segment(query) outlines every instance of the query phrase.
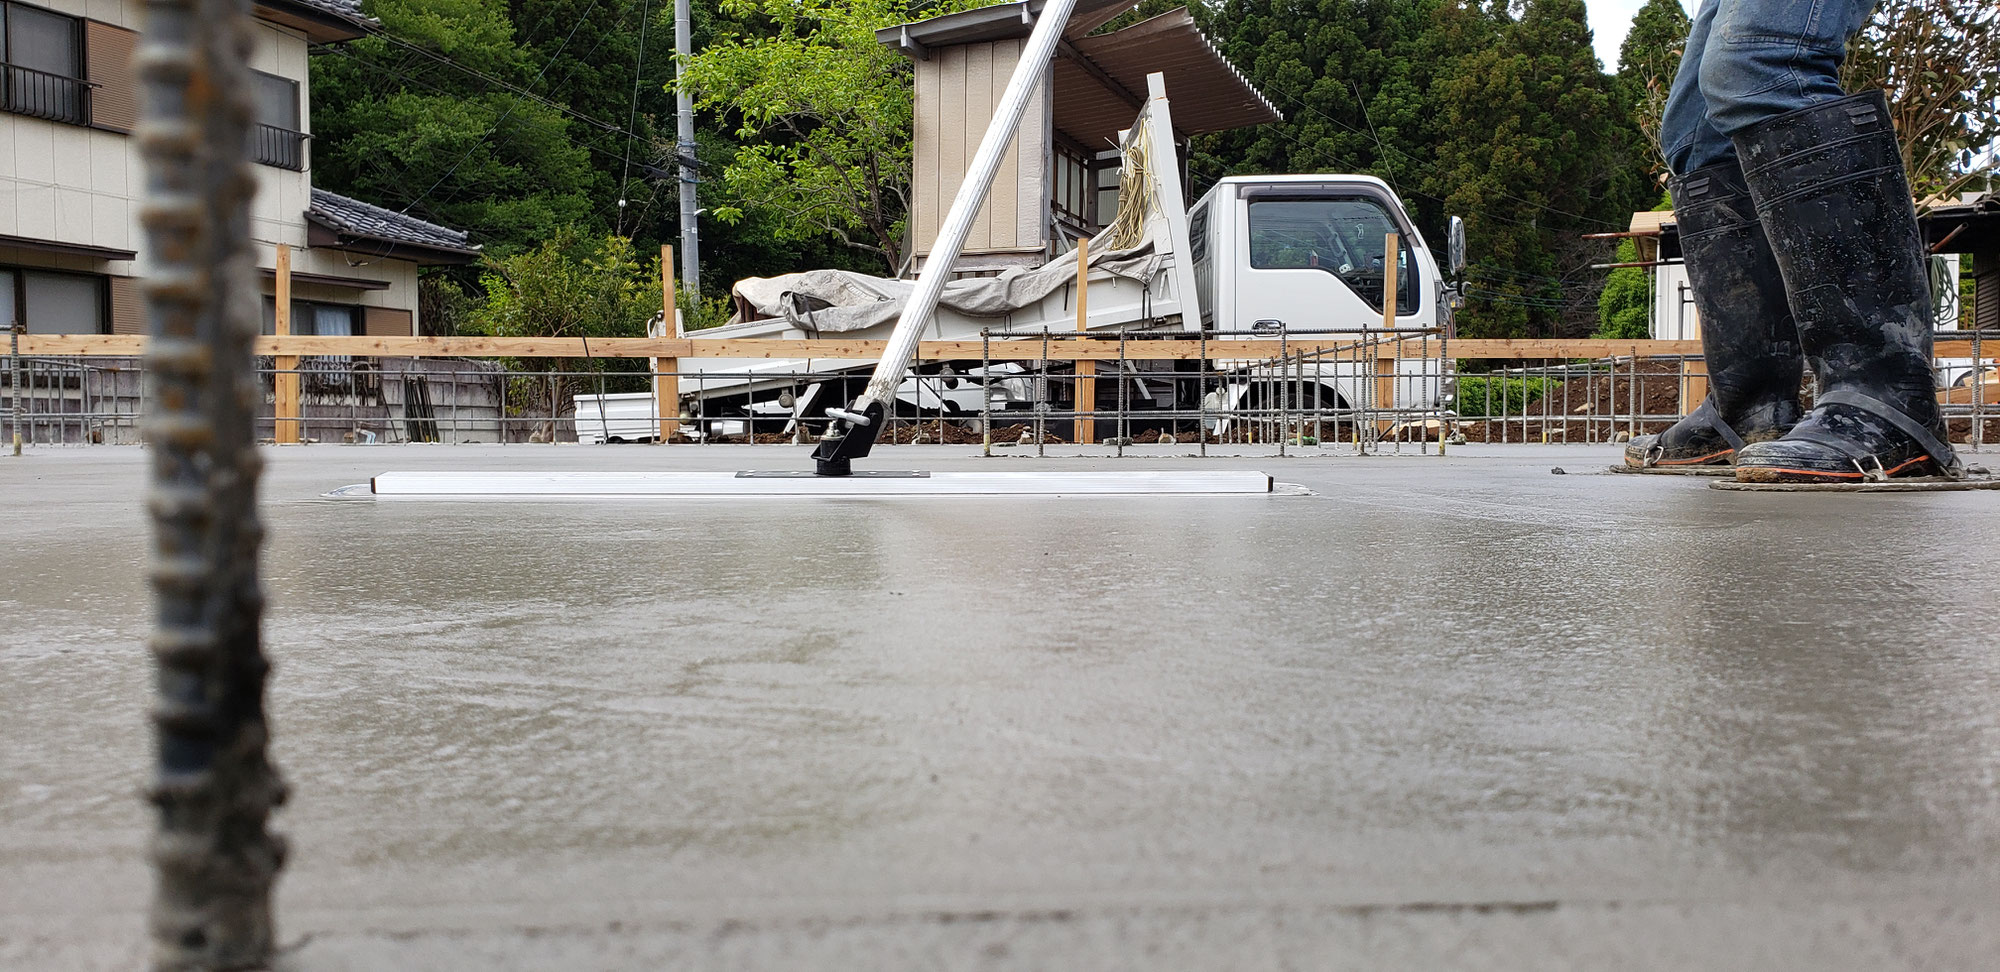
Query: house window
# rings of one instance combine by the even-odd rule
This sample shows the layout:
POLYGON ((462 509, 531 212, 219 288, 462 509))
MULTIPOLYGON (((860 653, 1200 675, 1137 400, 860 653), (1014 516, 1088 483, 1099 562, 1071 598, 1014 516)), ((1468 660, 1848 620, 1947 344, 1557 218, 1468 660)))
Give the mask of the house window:
POLYGON ((1053 155, 1052 205, 1057 214, 1076 226, 1083 227, 1086 213, 1085 200, 1090 187, 1090 172, 1085 157, 1063 145, 1056 145, 1053 155))
POLYGON ((302 172, 305 164, 304 143, 307 136, 302 133, 301 113, 298 82, 275 75, 253 71, 251 75, 256 107, 255 123, 252 130, 252 157, 261 164, 302 172))
POLYGON ((9 112, 74 124, 88 124, 90 117, 89 84, 85 80, 81 19, 18 3, 0 2, 0 104, 9 112))
MULTIPOLYGON (((291 304, 290 335, 349 336, 363 332, 361 320, 362 308, 355 306, 294 299, 291 304)), ((263 312, 262 334, 275 335, 275 298, 266 295, 262 303, 263 312)))
POLYGON ((19 268, 0 267, 0 331, 8 330, 18 321, 25 321, 27 334, 86 334, 109 333, 105 278, 97 275, 56 272, 19 268))
POLYGON ((1056 222, 1081 233, 1088 229, 1088 214, 1083 206, 1092 186, 1090 175, 1090 160, 1066 146, 1057 145, 1054 154, 1054 177, 1050 182, 1050 202, 1056 211, 1056 222))

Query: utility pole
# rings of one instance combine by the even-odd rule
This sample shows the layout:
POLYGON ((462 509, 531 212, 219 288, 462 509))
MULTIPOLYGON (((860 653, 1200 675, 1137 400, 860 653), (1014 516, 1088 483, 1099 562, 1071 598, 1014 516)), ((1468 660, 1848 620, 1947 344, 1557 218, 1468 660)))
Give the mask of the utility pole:
POLYGON ((680 276, 689 290, 699 293, 699 245, 697 179, 693 163, 695 150, 692 103, 684 83, 684 66, 691 53, 691 29, 690 0, 675 0, 675 21, 677 130, 676 153, 678 166, 682 270, 680 276))

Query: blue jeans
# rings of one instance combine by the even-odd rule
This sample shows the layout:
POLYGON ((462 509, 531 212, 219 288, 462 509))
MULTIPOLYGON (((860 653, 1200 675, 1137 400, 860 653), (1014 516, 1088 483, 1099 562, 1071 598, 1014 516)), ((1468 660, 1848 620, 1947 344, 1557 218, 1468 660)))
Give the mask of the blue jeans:
POLYGON ((1776 115, 1843 97, 1837 76, 1850 37, 1864 26, 1878 0, 1704 0, 1692 24, 1683 58, 1664 109, 1660 137, 1671 172, 1680 176, 1735 157, 1731 136, 1776 115))

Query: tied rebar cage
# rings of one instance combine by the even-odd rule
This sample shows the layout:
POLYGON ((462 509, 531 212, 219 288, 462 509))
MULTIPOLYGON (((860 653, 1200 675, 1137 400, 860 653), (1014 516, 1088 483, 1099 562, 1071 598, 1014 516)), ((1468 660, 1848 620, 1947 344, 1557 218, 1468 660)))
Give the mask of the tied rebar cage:
POLYGON ((250 14, 249 0, 149 0, 138 64, 146 100, 139 138, 147 167, 147 193, 142 215, 150 261, 144 285, 149 323, 146 440, 152 451, 150 507, 154 536, 150 575, 157 613, 150 645, 157 665, 157 764, 149 795, 158 815, 151 851, 157 881, 150 919, 153 966, 162 971, 264 968, 273 956, 271 889, 284 858, 284 843, 265 828, 269 812, 283 800, 284 786, 267 758, 263 694, 268 667, 261 646, 262 589, 258 569, 263 530, 255 509, 260 466, 252 424, 260 394, 250 356, 257 323, 247 211, 255 187, 248 161, 250 14))

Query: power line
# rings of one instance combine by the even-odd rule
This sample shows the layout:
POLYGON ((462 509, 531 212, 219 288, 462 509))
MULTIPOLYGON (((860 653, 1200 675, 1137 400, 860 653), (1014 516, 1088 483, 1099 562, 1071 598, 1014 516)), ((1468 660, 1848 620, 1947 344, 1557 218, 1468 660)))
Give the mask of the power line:
MULTIPOLYGON (((1293 104, 1319 117, 1332 124, 1357 135, 1366 135, 1371 137, 1385 154, 1392 152, 1426 168, 1433 173, 1442 177, 1448 175, 1441 170, 1435 162, 1422 159, 1382 142, 1372 131, 1363 131, 1324 112, 1295 94, 1279 89, 1271 88, 1293 104)), ((1543 203, 1539 203, 1495 189, 1494 195, 1553 213, 1600 225, 1616 227, 1620 224, 1560 209, 1543 203)), ((1360 98, 1359 89, 1356 85, 1356 97, 1360 98)))
MULTIPOLYGON (((438 180, 401 210, 406 214, 409 209, 421 202, 453 175, 462 164, 496 132, 519 107, 519 101, 511 104, 438 180)), ((591 4, 585 10, 557 50, 546 59, 542 68, 535 76, 535 81, 539 83, 587 20, 589 13, 593 12, 600 0, 591 0, 591 4)))
MULTIPOLYGON (((428 80, 399 71, 386 65, 374 63, 339 47, 322 48, 321 53, 332 53, 349 59, 364 69, 382 72, 410 85, 426 89, 441 96, 456 98, 462 97, 461 93, 448 90, 428 80)), ((587 151, 614 161, 620 158, 618 154, 575 138, 566 138, 569 142, 587 151)), ((462 218, 458 218, 462 229, 477 231, 497 231, 500 227, 464 224, 462 218)), ((389 171, 389 165, 378 156, 369 156, 370 160, 379 171, 389 171)))
MULTIPOLYGON (((627 127, 628 131, 635 127, 642 81, 647 32, 650 20, 648 13, 650 0, 642 0, 640 33, 635 66, 632 99, 627 127)), ((629 181, 630 165, 630 155, 633 139, 629 134, 625 140, 623 165, 617 194, 618 213, 617 225, 618 235, 623 235, 626 204, 626 187, 629 181)))
MULTIPOLYGON (((462 99, 462 93, 446 89, 435 83, 389 66, 371 61, 354 54, 342 47, 327 47, 316 50, 315 54, 333 54, 347 58, 360 67, 369 70, 382 72, 400 81, 423 88, 442 96, 462 99)), ((614 160, 622 158, 619 154, 577 139, 566 139, 579 147, 614 160)))
MULTIPOLYGON (((599 31, 597 35, 597 41, 572 64, 568 72, 552 86, 558 89, 569 82, 578 66, 589 62, 591 58, 610 36, 614 33, 610 31, 599 31)), ((535 80, 539 83, 567 46, 568 37, 563 45, 550 55, 541 72, 539 72, 535 80)), ((453 188, 440 198, 440 203, 457 199, 467 187, 462 185, 453 188)), ((506 120, 504 116, 494 122, 493 131, 497 132, 501 124, 506 120)), ((588 148, 587 143, 572 141, 572 143, 588 148)), ((520 105, 516 102, 510 109, 509 114, 520 105)), ((593 0, 593 7, 585 9, 587 15, 596 4, 593 0)), ((573 37, 577 28, 573 27, 570 37, 573 37)), ((582 26, 583 20, 579 19, 577 27, 582 26)), ((601 154, 610 155, 610 153, 599 150, 601 154)), ((493 133, 489 131, 488 138, 493 133)), ((469 149, 468 155, 473 150, 469 149)))
POLYGON ((578 111, 566 105, 537 94, 520 86, 459 63, 448 56, 397 37, 378 25, 372 25, 368 28, 371 34, 385 42, 432 60, 486 83, 532 101, 601 130, 616 134, 635 136, 634 132, 578 111))

